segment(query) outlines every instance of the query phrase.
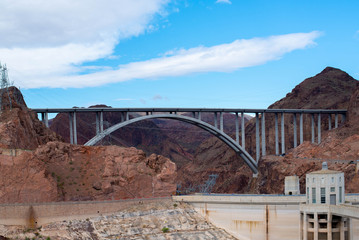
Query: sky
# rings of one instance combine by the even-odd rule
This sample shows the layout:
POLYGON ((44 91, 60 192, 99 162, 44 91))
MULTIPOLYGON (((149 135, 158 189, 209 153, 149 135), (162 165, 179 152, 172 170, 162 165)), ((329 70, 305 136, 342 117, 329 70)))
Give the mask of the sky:
POLYGON ((359 80, 359 1, 307 0, 205 0, 70 0, 0 0, 0 61, 7 64, 10 81, 21 90, 29 108, 87 107, 98 104, 124 108, 139 107, 143 108, 166 107, 237 108, 265 108, 283 97, 306 78, 316 75, 328 66, 339 68, 359 80))

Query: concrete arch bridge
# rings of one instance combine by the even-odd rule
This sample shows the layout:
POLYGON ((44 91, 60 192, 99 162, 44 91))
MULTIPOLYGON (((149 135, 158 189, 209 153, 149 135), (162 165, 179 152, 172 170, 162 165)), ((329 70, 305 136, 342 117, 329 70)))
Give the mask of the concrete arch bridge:
POLYGON ((265 127, 266 123, 265 114, 274 114, 275 124, 274 122, 275 130, 274 136, 269 136, 275 138, 275 153, 279 156, 279 116, 281 119, 280 123, 281 153, 285 153, 285 126, 284 115, 289 114, 293 116, 293 134, 294 136, 293 147, 297 147, 297 115, 299 115, 299 142, 303 143, 303 114, 311 114, 312 143, 316 135, 314 131, 315 124, 314 117, 317 114, 317 134, 318 144, 321 140, 321 117, 323 114, 328 115, 329 123, 329 129, 332 129, 332 115, 335 119, 334 124, 334 128, 338 127, 339 121, 339 116, 341 116, 341 122, 345 121, 347 111, 342 109, 338 110, 310 109, 224 109, 192 108, 48 108, 44 109, 31 109, 36 113, 41 114, 42 120, 47 127, 49 126, 48 121, 48 113, 69 113, 70 142, 77 145, 77 134, 76 113, 84 112, 96 114, 96 135, 84 145, 90 146, 95 144, 113 132, 121 128, 137 122, 152 119, 173 119, 191 124, 203 129, 217 137, 226 144, 238 154, 250 168, 254 174, 258 173, 258 162, 261 155, 266 156, 266 140, 265 127), (245 129, 244 114, 254 114, 256 121, 256 149, 255 160, 245 149, 245 129), (223 113, 231 113, 235 115, 235 139, 226 134, 223 130, 223 113), (121 116, 120 122, 105 129, 104 128, 103 114, 106 112, 119 112, 121 116), (202 113, 213 113, 213 125, 206 122, 201 119, 202 113), (130 119, 130 113, 141 113, 141 114, 130 119), (191 117, 178 114, 179 113, 191 113, 191 117))

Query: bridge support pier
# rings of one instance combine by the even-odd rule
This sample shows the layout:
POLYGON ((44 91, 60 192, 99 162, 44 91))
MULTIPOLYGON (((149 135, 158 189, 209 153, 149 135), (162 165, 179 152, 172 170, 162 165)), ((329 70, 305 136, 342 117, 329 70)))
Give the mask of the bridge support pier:
POLYGON ((47 112, 43 112, 42 114, 41 112, 42 122, 46 125, 44 126, 49 127, 48 120, 48 113, 47 112))
POLYGON ((259 113, 256 113, 256 160, 258 163, 260 156, 260 143, 259 128, 259 113))
POLYGON ((217 121, 218 123, 217 113, 218 112, 214 112, 214 126, 217 130, 218 128, 218 124, 217 121))
POLYGON ((220 131, 224 132, 222 131, 224 131, 223 126, 224 125, 223 122, 223 112, 220 112, 220 131))
POLYGON ((77 128, 76 119, 76 112, 70 112, 69 115, 69 123, 70 139, 70 143, 73 144, 77 144, 77 130, 76 126, 77 128))
POLYGON ((322 143, 321 142, 321 115, 322 114, 318 113, 318 144, 322 143))
POLYGON ((275 113, 275 155, 279 155, 279 144, 278 140, 279 142, 278 135, 278 113, 275 113))
POLYGON ((293 138, 294 142, 293 140, 294 144, 294 148, 297 147, 297 124, 296 113, 294 113, 293 116, 293 136, 294 140, 293 138))
POLYGON ((235 115, 235 127, 236 137, 236 141, 239 145, 239 125, 238 112, 236 112, 235 115))
POLYGON ((335 117, 335 128, 338 128, 338 115, 336 112, 335 117))
POLYGON ((262 124, 261 129, 262 127, 262 134, 261 132, 262 138, 262 156, 265 156, 266 154, 266 143, 265 139, 266 141, 265 134, 265 114, 263 111, 262 115, 262 119, 261 120, 262 124))
POLYGON ((243 149, 245 149, 245 125, 244 112, 241 112, 241 131, 242 143, 241 141, 243 149))
POLYGON ((303 113, 300 113, 300 144, 304 143, 303 142, 303 113))
POLYGON ((314 121, 314 114, 311 114, 311 131, 312 143, 316 142, 315 141, 315 136, 314 121))
POLYGON ((99 112, 96 112, 96 122, 95 120, 96 124, 96 134, 97 136, 100 132, 99 123, 99 112))
POLYGON ((284 113, 281 113, 281 138, 282 154, 285 154, 285 136, 284 121, 284 113))

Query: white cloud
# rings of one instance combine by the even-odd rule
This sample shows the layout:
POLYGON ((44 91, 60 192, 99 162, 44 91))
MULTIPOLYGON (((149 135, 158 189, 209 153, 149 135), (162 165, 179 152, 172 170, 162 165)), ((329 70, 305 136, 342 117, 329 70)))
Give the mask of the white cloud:
POLYGON ((0 18, 0 60, 7 63, 11 79, 21 86, 28 87, 44 86, 44 81, 46 86, 51 86, 50 78, 54 80, 59 76, 73 75, 89 69, 79 67, 82 63, 106 57, 111 59, 117 57, 112 55, 114 47, 122 39, 141 34, 147 31, 155 31, 154 27, 150 23, 155 14, 166 14, 164 8, 170 0, 106 0, 102 1, 94 0, 48 0, 0 0, 0 7, 1 11, 0 18))
POLYGON ((144 31, 155 13, 161 12, 163 6, 169 0, 106 0, 102 1, 94 0, 53 0, 49 1, 45 0, 0 0, 0 7, 1 11, 0 18, 0 45, 2 48, 23 47, 47 47, 65 45, 70 43, 79 44, 101 42, 108 38, 112 41, 140 34, 144 31))
MULTIPOLYGON (((82 87, 97 86, 111 83, 127 81, 135 79, 151 79, 163 77, 180 76, 194 73, 209 72, 227 72, 234 71, 241 68, 249 67, 263 64, 267 62, 280 59, 285 54, 300 49, 306 48, 315 44, 314 40, 321 35, 318 31, 306 33, 297 33, 244 40, 236 40, 232 43, 219 45, 210 47, 199 47, 174 51, 169 55, 145 61, 137 62, 121 65, 117 69, 107 70, 89 74, 85 74, 79 75, 75 73, 82 68, 70 66, 60 57, 56 58, 56 65, 63 67, 56 73, 50 63, 38 66, 34 65, 41 62, 45 63, 46 58, 51 59, 52 53, 45 50, 35 58, 36 62, 32 65, 23 60, 23 64, 27 66, 28 72, 25 74, 16 72, 12 73, 30 77, 21 82, 21 86, 25 88, 52 87, 82 87), (44 68, 48 68, 50 74, 40 74, 48 71, 44 68), (35 72, 36 68, 42 68, 39 73, 35 72), (61 71, 68 73, 65 76, 61 71)), ((99 50, 88 53, 87 58, 94 58, 104 52, 99 50)), ((29 53, 23 50, 19 50, 18 59, 25 59, 29 53)), ((72 60, 75 63, 81 60, 74 54, 72 60)), ((69 46, 64 48, 63 51, 71 52, 73 49, 69 46)), ((101 49, 104 47, 100 45, 93 49, 101 49)))
POLYGON ((231 4, 233 3, 229 0, 217 0, 216 3, 222 3, 231 4))

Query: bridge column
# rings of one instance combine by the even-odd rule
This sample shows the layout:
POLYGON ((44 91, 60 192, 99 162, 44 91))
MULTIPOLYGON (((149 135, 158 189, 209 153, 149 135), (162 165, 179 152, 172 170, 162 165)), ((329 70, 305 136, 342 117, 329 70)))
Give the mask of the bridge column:
POLYGON ((199 110, 198 115, 198 120, 201 120, 201 112, 199 110))
POLYGON ((192 112, 192 117, 195 118, 196 118, 196 112, 192 112))
POLYGON ((338 115, 339 114, 335 113, 335 128, 338 128, 338 115))
POLYGON ((318 144, 322 143, 321 142, 321 115, 322 114, 318 113, 318 144))
POLYGON ((220 131, 224 132, 223 131, 223 112, 220 112, 220 131))
POLYGON ((266 154, 266 149, 265 134, 265 112, 263 112, 262 115, 262 124, 261 129, 262 127, 262 134, 261 132, 262 138, 262 156, 265 156, 266 154))
POLYGON ((259 113, 256 113, 256 160, 258 163, 260 156, 260 143, 259 128, 259 113))
POLYGON ((99 125, 100 127, 99 118, 99 112, 96 112, 96 134, 97 136, 100 132, 100 128, 99 125))
POLYGON ((235 125, 236 139, 236 143, 240 144, 239 143, 239 124, 238 120, 239 122, 238 116, 238 112, 236 112, 235 115, 235 125))
POLYGON ((328 117, 328 129, 331 130, 332 128, 332 121, 331 114, 329 114, 328 117))
POLYGON ((129 119, 129 112, 126 112, 126 121, 130 120, 129 119))
POLYGON ((44 126, 49 127, 48 120, 48 114, 46 111, 45 113, 41 113, 42 117, 42 122, 46 125, 44 126))
POLYGON ((73 125, 73 130, 74 144, 77 145, 77 131, 76 116, 76 112, 74 112, 73 115, 73 123, 74 127, 73 125))
POLYGON ((300 113, 300 144, 304 143, 303 142, 303 113, 300 113))
POLYGON ((70 144, 73 144, 73 123, 72 114, 73 113, 69 112, 69 124, 70 138, 70 144))
POLYGON ((103 126, 103 113, 101 110, 100 115, 100 133, 102 133, 104 129, 103 126))
POLYGON ((293 132, 294 148, 297 147, 297 124, 296 113, 294 113, 293 116, 293 132))
POLYGON ((214 112, 214 127, 218 129, 218 125, 217 122, 218 121, 217 116, 217 112, 214 112))
MULTIPOLYGON (((125 119, 124 112, 120 112, 120 122, 124 122, 125 119)), ((148 112, 146 112, 146 115, 148 115, 148 112)))
POLYGON ((314 121, 314 115, 312 112, 311 117, 311 131, 312 135, 311 133, 312 137, 312 142, 313 144, 315 140, 315 136, 314 121))
POLYGON ((242 143, 241 141, 243 149, 245 149, 245 123, 244 112, 241 112, 241 133, 242 143))
POLYGON ((282 112, 281 115, 281 140, 282 154, 285 154, 285 136, 284 121, 284 112, 282 112))
POLYGON ((279 146, 278 131, 278 113, 275 113, 275 155, 279 155, 279 146))

